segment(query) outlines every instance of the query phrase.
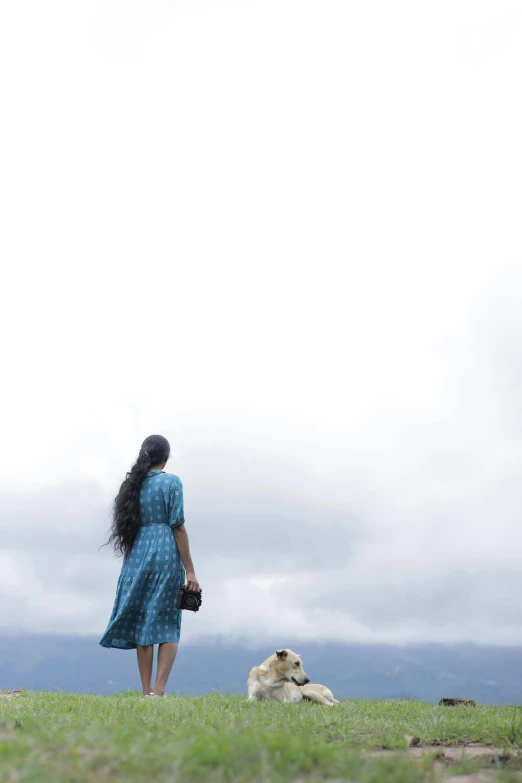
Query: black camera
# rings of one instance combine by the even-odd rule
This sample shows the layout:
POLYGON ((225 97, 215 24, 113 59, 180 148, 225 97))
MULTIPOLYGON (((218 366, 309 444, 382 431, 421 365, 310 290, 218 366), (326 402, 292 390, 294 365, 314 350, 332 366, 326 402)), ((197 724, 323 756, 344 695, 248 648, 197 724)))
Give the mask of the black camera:
POLYGON ((179 597, 178 595, 177 609, 186 610, 197 612, 202 604, 202 591, 197 591, 189 590, 186 585, 183 585, 180 590, 179 597))

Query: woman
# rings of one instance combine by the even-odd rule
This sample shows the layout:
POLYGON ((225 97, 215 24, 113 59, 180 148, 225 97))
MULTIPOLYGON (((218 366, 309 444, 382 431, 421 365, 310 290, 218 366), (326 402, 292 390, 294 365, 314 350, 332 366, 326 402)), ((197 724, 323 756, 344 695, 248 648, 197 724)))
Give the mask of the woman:
POLYGON ((136 650, 144 696, 163 696, 171 669, 175 659, 180 635, 181 611, 176 608, 178 595, 186 577, 188 589, 201 590, 195 575, 185 526, 182 487, 179 477, 163 471, 170 455, 170 444, 161 435, 151 435, 143 442, 137 459, 120 488, 114 504, 113 522, 107 543, 112 545, 116 553, 124 557, 113 610, 108 626, 100 642, 101 646, 136 650), (159 644, 157 675, 153 691, 151 687, 154 644, 159 644))

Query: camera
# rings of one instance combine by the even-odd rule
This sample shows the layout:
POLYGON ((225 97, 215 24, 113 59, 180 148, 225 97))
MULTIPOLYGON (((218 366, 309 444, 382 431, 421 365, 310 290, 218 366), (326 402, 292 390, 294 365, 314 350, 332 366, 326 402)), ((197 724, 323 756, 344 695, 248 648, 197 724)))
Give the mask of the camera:
POLYGON ((198 592, 188 589, 186 585, 183 585, 178 596, 177 609, 186 610, 197 612, 202 604, 202 595, 201 591, 198 592))

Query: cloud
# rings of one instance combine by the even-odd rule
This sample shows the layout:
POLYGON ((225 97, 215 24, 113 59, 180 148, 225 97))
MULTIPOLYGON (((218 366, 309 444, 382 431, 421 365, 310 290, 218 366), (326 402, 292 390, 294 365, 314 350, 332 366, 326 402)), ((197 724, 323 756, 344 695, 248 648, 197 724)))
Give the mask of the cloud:
MULTIPOLYGON (((522 436, 517 423, 521 376, 517 370, 522 311, 517 307, 518 269, 506 270, 481 301, 467 336, 454 343, 443 392, 434 406, 384 415, 382 431, 372 432, 366 455, 347 439, 318 436, 303 439, 303 432, 254 418, 225 417, 218 423, 209 416, 185 429, 182 441, 182 471, 174 465, 168 469, 182 474, 188 526, 198 572, 205 589, 205 612, 185 624, 189 639, 220 634, 250 640, 262 634, 355 641, 475 641, 512 644, 522 642, 519 628, 522 611, 518 556, 522 536, 517 519, 522 498, 518 473, 522 436)), ((5 549, 2 585, 3 622, 12 627, 101 633, 110 612, 119 566, 107 550, 98 551, 108 527, 112 494, 96 483, 65 479, 62 483, 32 492, 4 494, 0 524, 5 549)))

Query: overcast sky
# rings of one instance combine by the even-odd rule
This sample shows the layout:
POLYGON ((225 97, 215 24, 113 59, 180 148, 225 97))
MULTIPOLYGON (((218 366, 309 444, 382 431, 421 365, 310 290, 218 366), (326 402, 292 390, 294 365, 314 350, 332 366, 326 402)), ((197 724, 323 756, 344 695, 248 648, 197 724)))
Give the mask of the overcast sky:
POLYGON ((19 630, 102 634, 110 614, 121 561, 100 550, 109 524, 110 504, 144 437, 159 431, 173 444, 168 470, 181 476, 196 571, 205 591, 204 611, 184 621, 185 640, 220 633, 230 639, 293 638, 394 642, 470 640, 522 645, 522 412, 522 235, 521 7, 516 0, 413 2, 358 0, 110 0, 27 2, 5 0, 0 8, 1 138, 2 382, 0 470, 0 625, 19 630))

